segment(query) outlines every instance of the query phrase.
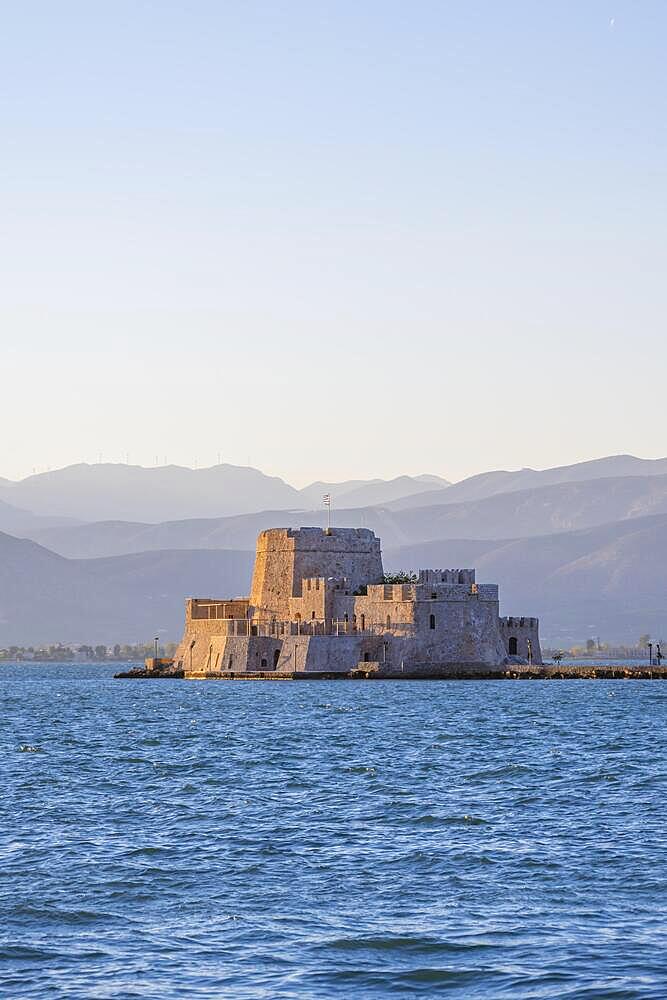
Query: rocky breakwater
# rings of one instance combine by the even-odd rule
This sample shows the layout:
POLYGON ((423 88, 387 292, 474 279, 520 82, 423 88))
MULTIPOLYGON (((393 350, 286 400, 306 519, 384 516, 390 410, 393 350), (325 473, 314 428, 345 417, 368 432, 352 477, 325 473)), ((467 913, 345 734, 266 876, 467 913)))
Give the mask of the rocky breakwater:
POLYGON ((173 659, 159 658, 147 658, 144 663, 144 667, 134 667, 129 670, 119 672, 114 675, 115 678, 154 679, 182 679, 185 675, 183 669, 177 667, 173 659))
POLYGON ((457 665, 413 667, 402 671, 384 669, 381 663, 365 662, 348 671, 254 671, 186 672, 176 666, 173 660, 158 660, 148 659, 144 666, 117 673, 116 678, 165 679, 274 680, 561 680, 574 679, 585 680, 596 679, 667 680, 667 666, 628 666, 604 664, 570 665, 557 664, 533 665, 508 664, 493 666, 466 664, 457 665))

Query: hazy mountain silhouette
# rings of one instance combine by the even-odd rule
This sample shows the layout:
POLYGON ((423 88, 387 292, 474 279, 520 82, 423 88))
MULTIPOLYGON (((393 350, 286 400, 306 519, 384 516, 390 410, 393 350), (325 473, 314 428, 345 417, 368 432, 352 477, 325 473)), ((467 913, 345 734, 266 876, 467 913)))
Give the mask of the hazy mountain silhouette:
MULTIPOLYGON (((332 494, 334 515, 355 509, 386 507, 396 512, 423 507, 435 507, 479 501, 496 495, 561 484, 608 478, 667 475, 667 459, 651 461, 627 456, 617 456, 541 471, 526 469, 516 472, 488 472, 451 485, 437 476, 400 476, 392 480, 351 480, 340 483, 315 482, 299 491, 277 477, 270 477, 255 469, 228 465, 196 470, 175 466, 148 468, 118 464, 82 464, 32 476, 15 483, 0 479, 0 500, 29 514, 89 522, 113 520, 149 523, 196 518, 215 518, 278 510, 321 510, 323 493, 332 494)), ((0 516, 0 529, 14 530, 18 522, 0 516)))
POLYGON ((151 468, 121 464, 100 464, 73 465, 59 470, 36 474, 15 483, 0 479, 0 500, 38 515, 74 519, 79 521, 124 520, 154 523, 177 519, 227 516, 270 509, 321 507, 323 493, 330 492, 337 507, 343 495, 348 495, 347 506, 354 507, 387 502, 409 494, 422 492, 427 484, 446 485, 446 480, 433 476, 410 477, 404 476, 391 480, 352 481, 336 484, 313 483, 300 492, 278 477, 270 477, 255 469, 228 465, 222 465, 196 470, 171 465, 151 468))
POLYGON ((11 534, 29 534, 33 531, 37 531, 51 527, 64 526, 71 526, 78 523, 75 519, 71 518, 35 515, 30 511, 22 509, 0 499, 0 531, 5 531, 11 534))
POLYGON ((68 560, 30 541, 0 533, 0 645, 52 642, 121 642, 150 641, 154 634, 168 640, 177 637, 182 626, 184 597, 189 594, 246 593, 252 565, 253 554, 227 551, 161 552, 144 553, 118 558, 90 560, 68 560))
POLYGON ((367 481, 355 480, 339 483, 314 482, 300 491, 304 506, 314 508, 320 507, 323 494, 328 493, 332 496, 335 508, 340 506, 344 508, 383 505, 398 499, 422 493, 426 489, 436 489, 439 493, 450 485, 448 481, 440 477, 426 474, 414 477, 400 476, 391 480, 376 479, 367 481))
POLYGON ((654 460, 640 459, 630 455, 620 455, 544 470, 524 469, 512 472, 504 471, 492 471, 476 475, 449 486, 446 490, 429 490, 405 499, 400 498, 389 504, 394 509, 404 509, 408 507, 427 506, 483 499, 497 494, 569 482, 579 482, 602 478, 612 478, 632 476, 667 475, 667 458, 654 460))
POLYGON ((156 522, 183 517, 223 516, 268 507, 300 506, 299 492, 278 478, 267 476, 255 469, 226 465, 197 470, 173 466, 146 468, 121 464, 76 464, 56 471, 33 475, 10 486, 0 486, 0 498, 38 514, 67 516, 89 521, 116 519, 156 522))
MULTIPOLYGON (((458 538, 516 538, 591 527, 609 522, 667 511, 667 476, 657 476, 612 478, 570 483, 494 495, 483 500, 401 510, 385 507, 372 507, 334 511, 334 521, 339 525, 369 527, 380 536, 385 548, 431 539, 458 538)), ((306 524, 325 526, 326 513, 320 509, 308 512, 297 510, 272 510, 226 518, 179 520, 156 525, 115 521, 23 532, 42 544, 68 557, 97 557, 164 548, 214 548, 253 549, 258 532, 272 526, 298 527, 306 524)))

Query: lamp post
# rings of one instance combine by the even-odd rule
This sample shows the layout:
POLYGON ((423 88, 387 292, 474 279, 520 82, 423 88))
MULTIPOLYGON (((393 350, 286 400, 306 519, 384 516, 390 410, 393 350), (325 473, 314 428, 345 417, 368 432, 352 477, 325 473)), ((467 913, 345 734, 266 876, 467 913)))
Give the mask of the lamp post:
POLYGON ((648 645, 649 655, 649 664, 652 665, 653 661, 653 643, 649 641, 647 645, 648 645))
POLYGON ((158 658, 158 648, 159 638, 157 635, 154 639, 154 657, 156 661, 158 658))

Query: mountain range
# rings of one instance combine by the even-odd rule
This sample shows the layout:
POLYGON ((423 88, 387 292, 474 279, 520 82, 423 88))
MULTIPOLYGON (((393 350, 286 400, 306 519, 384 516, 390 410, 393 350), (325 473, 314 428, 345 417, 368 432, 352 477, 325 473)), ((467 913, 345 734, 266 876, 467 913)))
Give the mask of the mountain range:
POLYGON ((50 642, 139 642, 158 634, 164 641, 177 637, 182 626, 184 594, 191 593, 245 592, 252 565, 253 553, 194 551, 141 553, 118 558, 87 560, 66 559, 30 541, 0 533, 0 646, 34 644, 50 642))
MULTIPOLYGON (((266 510, 307 509, 321 504, 323 493, 330 493, 336 502, 345 496, 347 506, 352 508, 400 499, 436 486, 442 490, 450 484, 438 476, 400 477, 393 480, 355 480, 336 484, 314 483, 299 491, 278 477, 268 476, 256 469, 223 464, 196 470, 172 465, 147 468, 132 465, 99 463, 74 465, 58 470, 33 475, 17 482, 0 479, 0 501, 22 510, 24 516, 64 517, 80 521, 95 521, 111 519, 152 522, 199 517, 215 517, 266 510)), ((0 530, 10 530, 0 509, 0 530)))
MULTIPOLYGON (((531 536, 590 527, 622 519, 667 512, 667 475, 620 477, 559 484, 492 495, 481 500, 398 509, 394 505, 334 510, 334 522, 343 526, 357 525, 371 528, 381 537, 384 547, 389 548, 421 541, 461 538, 499 539, 531 536)), ((190 519, 153 524, 140 522, 112 521, 47 527, 25 533, 30 537, 64 556, 94 558, 156 549, 211 548, 252 549, 259 531, 271 526, 299 527, 305 523, 325 526, 326 513, 321 509, 308 512, 301 510, 270 510, 222 518, 190 519)))
POLYGON ((79 640, 92 642, 131 641, 160 633, 165 638, 178 638, 185 595, 222 596, 248 592, 256 534, 268 526, 324 525, 321 493, 334 494, 334 524, 368 526, 381 536, 387 568, 475 565, 479 580, 499 582, 504 613, 540 615, 543 637, 562 645, 593 635, 632 643, 640 633, 667 634, 667 459, 651 461, 625 456, 613 457, 544 471, 490 472, 452 485, 430 476, 338 483, 316 482, 300 491, 260 472, 222 465, 208 470, 149 469, 123 466, 77 466, 14 483, 0 479, 0 640, 0 644, 79 640), (264 509, 245 509, 254 497, 276 500, 264 509), (192 510, 236 511, 216 516, 192 516, 192 510), (189 516, 156 518, 157 513, 187 510, 189 516), (131 511, 150 511, 148 518, 124 516, 131 511))

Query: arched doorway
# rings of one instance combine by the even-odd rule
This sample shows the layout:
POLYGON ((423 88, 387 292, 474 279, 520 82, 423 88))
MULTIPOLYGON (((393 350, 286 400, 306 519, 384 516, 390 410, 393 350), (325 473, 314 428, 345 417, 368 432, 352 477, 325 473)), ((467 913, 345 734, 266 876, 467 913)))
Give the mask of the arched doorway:
POLYGON ((516 636, 510 636, 508 643, 508 649, 509 655, 518 655, 518 641, 516 636))

